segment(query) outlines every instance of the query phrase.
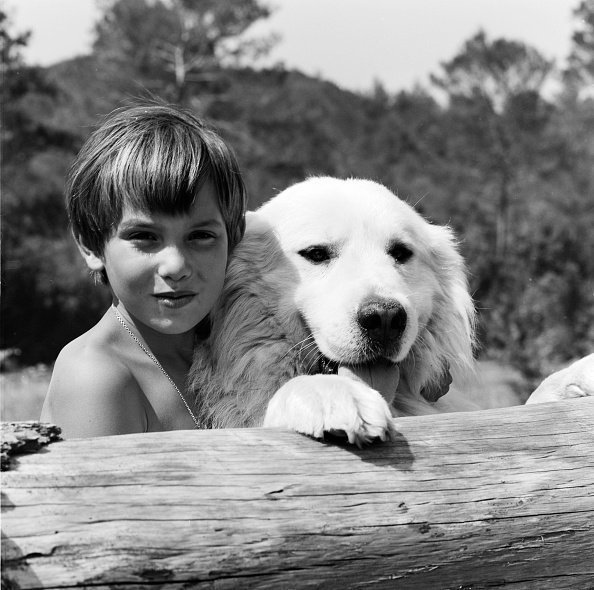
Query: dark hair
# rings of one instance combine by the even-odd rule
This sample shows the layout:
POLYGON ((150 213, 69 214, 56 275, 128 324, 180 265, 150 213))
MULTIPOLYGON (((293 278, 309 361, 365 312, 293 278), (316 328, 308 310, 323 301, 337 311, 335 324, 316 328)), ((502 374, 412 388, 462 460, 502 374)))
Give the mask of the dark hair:
POLYGON ((215 189, 221 214, 225 222, 230 253, 241 239, 245 230, 246 189, 234 154, 218 135, 193 114, 178 107, 151 104, 116 110, 111 113, 83 145, 70 170, 66 186, 66 205, 73 234, 78 241, 98 255, 102 255, 107 241, 122 218, 124 204, 153 213, 178 214, 188 213, 205 181, 211 181, 215 189))

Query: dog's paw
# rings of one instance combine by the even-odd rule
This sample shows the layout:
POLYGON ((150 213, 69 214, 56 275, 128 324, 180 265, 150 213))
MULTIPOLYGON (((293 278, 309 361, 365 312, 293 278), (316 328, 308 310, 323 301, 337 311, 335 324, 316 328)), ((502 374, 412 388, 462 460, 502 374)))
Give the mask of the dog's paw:
POLYGON ((316 438, 323 438, 324 433, 338 434, 344 433, 350 443, 360 446, 376 439, 384 441, 390 438, 394 431, 390 409, 383 397, 365 384, 346 377, 333 375, 314 375, 312 376, 300 376, 292 379, 279 389, 269 403, 263 426, 289 428, 316 438))
POLYGON ((567 400, 584 397, 594 396, 594 354, 591 354, 575 362, 566 368, 554 373, 545 379, 531 395, 527 401, 526 404, 542 403, 567 400))

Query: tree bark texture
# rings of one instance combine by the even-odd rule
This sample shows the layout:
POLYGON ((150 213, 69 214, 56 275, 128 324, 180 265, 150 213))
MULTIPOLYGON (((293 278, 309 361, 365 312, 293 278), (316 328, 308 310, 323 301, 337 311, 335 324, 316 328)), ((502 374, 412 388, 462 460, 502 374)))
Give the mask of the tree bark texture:
POLYGON ((477 589, 497 587, 541 589, 594 588, 594 398, 568 402, 398 419, 396 440, 359 449, 340 443, 319 442, 292 432, 262 429, 183 431, 55 442, 36 453, 13 457, 11 469, 2 474, 2 579, 5 588, 236 588, 477 589))

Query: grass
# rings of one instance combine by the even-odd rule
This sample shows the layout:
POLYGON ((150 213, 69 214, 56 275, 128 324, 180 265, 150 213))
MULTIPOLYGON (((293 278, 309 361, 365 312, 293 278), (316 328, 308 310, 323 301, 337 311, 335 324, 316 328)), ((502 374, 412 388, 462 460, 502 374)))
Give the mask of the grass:
POLYGON ((1 407, 0 416, 2 421, 15 421, 38 420, 51 376, 51 367, 44 365, 39 365, 34 367, 28 367, 20 370, 0 373, 0 389, 1 407))
MULTIPOLYGON (((5 421, 16 421, 35 420, 39 419, 41 409, 51 376, 51 367, 41 365, 0 374, 0 391, 1 405, 0 420, 5 421)), ((464 391, 463 395, 474 401, 479 407, 484 409, 517 405, 523 403, 527 396, 526 384, 519 373, 510 367, 499 364, 493 361, 480 361, 478 371, 478 383, 470 390, 464 391)))

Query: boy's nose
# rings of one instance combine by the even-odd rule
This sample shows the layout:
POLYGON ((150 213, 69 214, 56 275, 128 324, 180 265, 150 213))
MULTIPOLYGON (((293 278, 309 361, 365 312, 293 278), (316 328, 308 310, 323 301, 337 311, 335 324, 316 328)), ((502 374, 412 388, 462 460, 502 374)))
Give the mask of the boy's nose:
POLYGON ((186 257, 182 251, 176 247, 167 247, 162 250, 159 256, 158 271, 160 276, 178 281, 190 275, 191 269, 186 257))

